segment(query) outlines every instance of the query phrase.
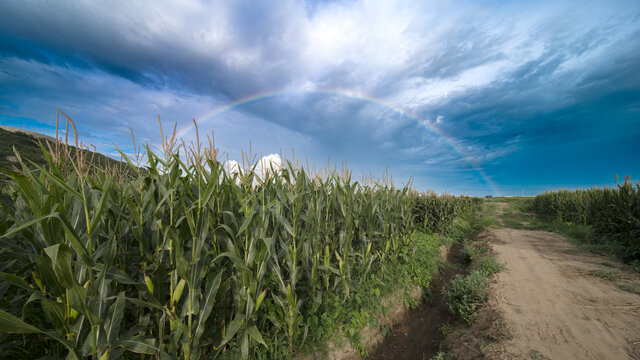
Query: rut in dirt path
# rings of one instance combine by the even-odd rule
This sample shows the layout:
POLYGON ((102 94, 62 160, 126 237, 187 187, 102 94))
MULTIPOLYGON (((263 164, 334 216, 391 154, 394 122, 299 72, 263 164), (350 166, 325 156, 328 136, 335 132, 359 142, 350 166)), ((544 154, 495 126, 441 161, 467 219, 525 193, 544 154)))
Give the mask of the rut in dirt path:
POLYGON ((504 315, 506 324, 511 331, 512 339, 492 349, 490 358, 514 359, 640 359, 640 295, 620 290, 613 283, 593 276, 593 271, 601 269, 608 259, 590 254, 576 253, 575 248, 566 238, 550 232, 509 229, 498 229, 493 231, 495 238, 493 247, 500 261, 506 263, 506 269, 498 274, 494 286, 498 308, 504 315))

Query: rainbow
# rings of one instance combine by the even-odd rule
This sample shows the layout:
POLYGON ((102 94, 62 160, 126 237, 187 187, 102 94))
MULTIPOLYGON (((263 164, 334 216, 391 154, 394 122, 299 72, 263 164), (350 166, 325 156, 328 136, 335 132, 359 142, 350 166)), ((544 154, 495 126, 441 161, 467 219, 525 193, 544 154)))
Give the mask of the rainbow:
MULTIPOLYGON (((484 171, 472 160, 473 158, 457 145, 455 141, 446 135, 436 127, 430 125, 415 115, 394 104, 388 102, 382 99, 376 98, 366 94, 351 91, 337 90, 277 90, 265 92, 255 94, 241 98, 218 107, 196 119, 197 124, 202 124, 206 123, 217 116, 227 111, 252 103, 281 96, 316 94, 345 97, 355 99, 380 106, 391 110, 405 117, 414 121, 423 127, 432 134, 440 138, 452 148, 457 153, 465 159, 489 189, 493 195, 500 195, 498 187, 484 171)), ((176 134, 178 138, 183 137, 194 129, 194 125, 191 123, 179 129, 176 134)))

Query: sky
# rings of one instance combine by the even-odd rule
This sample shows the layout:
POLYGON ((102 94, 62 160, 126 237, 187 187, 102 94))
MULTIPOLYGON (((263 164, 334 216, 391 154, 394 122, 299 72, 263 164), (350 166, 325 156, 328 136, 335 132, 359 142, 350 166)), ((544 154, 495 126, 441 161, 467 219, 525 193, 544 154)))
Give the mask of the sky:
POLYGON ((381 176, 388 170, 398 187, 410 180, 418 190, 477 195, 531 195, 551 189, 613 185, 616 175, 640 179, 640 1, 627 1, 333 1, 79 1, 24 0, 0 3, 0 124, 54 134, 57 107, 73 118, 84 144, 93 144, 103 153, 117 157, 114 145, 131 152, 131 129, 138 143, 160 144, 159 115, 166 130, 176 123, 179 135, 188 142, 196 139, 191 120, 195 118, 201 135, 215 132, 216 146, 230 159, 239 160, 241 149, 263 157, 282 153, 321 166, 345 162, 357 178, 363 173, 381 176))

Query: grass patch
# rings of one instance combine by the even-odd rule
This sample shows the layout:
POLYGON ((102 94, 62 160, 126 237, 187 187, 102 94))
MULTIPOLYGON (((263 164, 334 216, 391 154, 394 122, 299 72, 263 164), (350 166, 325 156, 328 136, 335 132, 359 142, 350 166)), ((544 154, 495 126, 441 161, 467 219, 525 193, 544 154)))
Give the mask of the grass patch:
POLYGON ((618 281, 621 279, 622 273, 618 270, 594 270, 589 273, 592 275, 610 281, 618 281))
POLYGON ((638 294, 640 294, 640 285, 639 285, 636 283, 619 283, 617 284, 620 289, 630 292, 638 294))
POLYGON ((449 323, 445 323, 439 327, 439 332, 442 337, 442 338, 446 338, 452 331, 453 330, 453 326, 449 323))
POLYGON ((498 262, 495 258, 490 256, 486 256, 481 259, 478 264, 477 268, 488 276, 495 274, 505 269, 505 264, 498 262))
POLYGON ((489 281, 485 273, 476 270, 465 276, 458 275, 444 288, 442 293, 444 297, 450 312, 460 317, 468 323, 472 323, 476 319, 478 307, 487 300, 487 292, 489 281))
MULTIPOLYGON (((503 270, 505 266, 491 256, 491 250, 487 237, 477 241, 467 238, 462 241, 462 248, 458 255, 458 262, 464 264, 471 264, 471 273, 465 276, 459 274, 441 291, 450 312, 469 323, 473 322, 477 316, 477 308, 487 300, 487 292, 490 276, 503 270)), ((497 218, 486 215, 496 209, 498 204, 483 204, 483 213, 478 221, 471 226, 476 234, 486 227, 499 224, 497 218)))
POLYGON ((621 271, 617 269, 607 270, 601 269, 603 270, 594 270, 590 272, 590 275, 598 277, 611 282, 615 283, 618 288, 622 290, 638 294, 640 294, 640 283, 636 281, 623 280, 624 275, 621 271))
POLYGON ((530 359, 535 360, 541 360, 543 356, 542 354, 534 350, 531 350, 529 353, 529 355, 530 359))
POLYGON ((593 233, 591 227, 584 225, 580 225, 572 223, 564 222, 559 222, 557 223, 551 223, 548 227, 549 231, 555 232, 565 236, 574 241, 580 244, 586 244, 590 243, 593 237, 593 233))
POLYGON ((499 208, 499 204, 495 202, 491 202, 485 201, 482 205, 482 210, 483 214, 488 215, 495 215, 499 208))
POLYGON ((484 201, 481 207, 481 215, 476 224, 475 225, 478 231, 490 227, 498 227, 502 225, 496 215, 496 213, 499 207, 499 204, 495 203, 488 202, 484 201))
POLYGON ((493 216, 482 216, 478 221, 477 226, 482 229, 492 227, 497 227, 501 226, 500 222, 497 217, 493 216))
POLYGON ((512 211, 506 211, 502 217, 503 223, 505 227, 509 228, 529 230, 546 230, 545 225, 538 221, 538 219, 530 215, 512 211))

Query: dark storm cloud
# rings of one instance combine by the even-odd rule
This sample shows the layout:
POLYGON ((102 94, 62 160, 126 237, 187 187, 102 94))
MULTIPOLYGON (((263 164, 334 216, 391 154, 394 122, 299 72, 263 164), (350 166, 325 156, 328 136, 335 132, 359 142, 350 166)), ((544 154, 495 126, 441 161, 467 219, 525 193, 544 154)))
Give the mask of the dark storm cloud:
MULTIPOLYGON (((279 89, 352 91, 377 97, 419 116, 418 121, 382 105, 356 98, 320 93, 275 96, 238 107, 202 125, 227 127, 229 134, 240 134, 253 120, 254 134, 264 134, 267 128, 289 138, 314 140, 308 156, 347 158, 363 167, 395 165, 394 173, 438 184, 432 173, 451 173, 466 178, 479 168, 502 174, 495 166, 513 163, 515 157, 525 158, 562 142, 562 146, 584 146, 592 137, 606 135, 606 145, 638 131, 637 119, 640 82, 640 15, 637 2, 587 3, 491 4, 385 3, 361 1, 300 3, 291 1, 210 3, 201 1, 138 3, 120 1, 106 3, 25 1, 0 4, 0 116, 48 119, 57 105, 87 119, 87 131, 107 142, 132 127, 145 138, 156 131, 151 114, 161 113, 183 125, 222 104, 250 95, 279 89), (437 127, 450 138, 445 142, 426 127, 437 127)), ((227 138, 227 144, 247 140, 227 138)), ((475 189, 483 188, 476 176, 475 189)))
POLYGON ((109 73, 146 85, 163 86, 167 85, 202 92, 220 93, 232 98, 250 93, 261 87, 282 86, 288 79, 283 75, 286 64, 278 58, 292 52, 279 36, 286 35, 288 23, 281 21, 286 14, 252 2, 234 2, 234 6, 223 9, 227 17, 221 22, 214 6, 197 3, 192 10, 176 9, 180 18, 177 24, 171 20, 171 6, 143 7, 125 2, 110 3, 107 7, 89 3, 64 2, 35 4, 25 1, 4 4, 0 16, 1 46, 3 53, 45 63, 64 64, 84 68, 89 64, 109 73), (239 48, 242 57, 245 52, 251 66, 236 67, 235 53, 239 48))

